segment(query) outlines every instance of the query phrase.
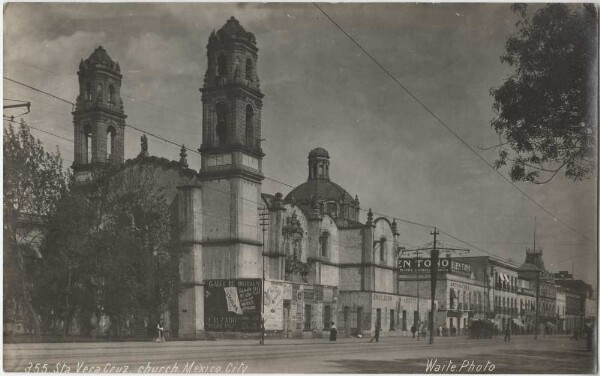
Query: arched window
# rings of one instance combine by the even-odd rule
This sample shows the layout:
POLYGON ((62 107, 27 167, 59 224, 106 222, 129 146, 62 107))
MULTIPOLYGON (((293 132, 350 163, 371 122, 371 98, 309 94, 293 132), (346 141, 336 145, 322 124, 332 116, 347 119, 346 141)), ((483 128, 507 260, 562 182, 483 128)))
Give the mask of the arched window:
POLYGON ((92 162, 93 154, 93 137, 92 132, 90 127, 86 127, 85 130, 85 163, 90 163, 92 162))
POLYGON ((379 254, 380 256, 379 258, 381 262, 383 262, 385 261, 385 257, 387 250, 387 240, 385 237, 381 237, 380 240, 380 250, 379 254))
POLYGON ((320 238, 321 256, 324 257, 330 257, 330 235, 328 231, 324 232, 323 233, 320 238))
POLYGON ((227 74, 227 60, 225 55, 219 55, 217 59, 217 72, 216 72, 218 77, 225 77, 227 74))
POLYGON ((112 125, 107 128, 107 139, 106 137, 107 142, 106 149, 107 157, 107 161, 111 161, 115 158, 114 153, 115 155, 115 147, 116 131, 115 129, 112 125))
POLYGON ((246 108, 246 127, 245 132, 246 144, 249 146, 254 146, 254 113, 253 109, 251 105, 247 105, 246 108))
POLYGON ((245 71, 245 75, 247 80, 252 81, 253 72, 251 71, 253 70, 252 61, 250 58, 247 58, 246 63, 245 71))
POLYGON ((114 97, 114 88, 111 84, 108 89, 108 102, 110 103, 114 103, 115 98, 114 97))
POLYGON ((216 106, 217 123, 216 126, 216 141, 217 146, 224 145, 227 141, 227 111, 226 104, 220 101, 216 106))
POLYGON ((85 99, 89 101, 93 100, 92 99, 92 94, 91 83, 89 82, 87 82, 85 86, 85 99))
POLYGON ((103 89, 101 83, 99 83, 97 84, 96 95, 97 101, 101 101, 103 97, 103 89))

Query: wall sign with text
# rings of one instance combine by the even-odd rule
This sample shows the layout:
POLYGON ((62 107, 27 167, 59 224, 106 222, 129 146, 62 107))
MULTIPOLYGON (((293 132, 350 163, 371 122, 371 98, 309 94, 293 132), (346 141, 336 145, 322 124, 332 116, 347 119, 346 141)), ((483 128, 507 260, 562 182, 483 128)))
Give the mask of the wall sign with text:
POLYGON ((262 291, 262 283, 261 279, 221 279, 217 280, 209 280, 205 281, 204 309, 205 331, 225 332, 229 331, 238 332, 260 332, 261 299, 262 291))
MULTIPOLYGON (((398 258, 398 264, 399 272, 403 274, 430 273, 431 271, 431 258, 398 258)), ((469 277, 471 274, 471 265, 463 262, 461 262, 446 258, 439 258, 437 270, 442 273, 450 273, 469 277)))

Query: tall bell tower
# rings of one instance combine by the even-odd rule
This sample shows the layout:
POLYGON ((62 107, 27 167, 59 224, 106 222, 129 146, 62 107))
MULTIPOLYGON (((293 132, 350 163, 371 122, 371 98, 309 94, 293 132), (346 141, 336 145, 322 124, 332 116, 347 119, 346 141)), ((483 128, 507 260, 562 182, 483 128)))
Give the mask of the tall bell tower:
POLYGON ((203 140, 200 150, 202 156, 199 178, 202 183, 203 212, 206 217, 203 227, 203 247, 204 279, 219 278, 259 278, 262 274, 261 245, 258 206, 261 201, 262 159, 264 155, 261 148, 261 120, 262 98, 257 72, 257 49, 254 35, 246 31, 235 18, 231 17, 220 30, 210 35, 207 47, 208 62, 202 90, 203 120, 203 140))
POLYGON ((78 76, 79 82, 79 92, 73 114, 75 143, 73 168, 76 181, 79 186, 84 186, 92 181, 94 172, 111 164, 119 164, 123 162, 124 156, 124 131, 126 115, 124 113, 123 104, 120 94, 122 77, 119 64, 113 61, 101 45, 86 60, 82 60, 79 66, 78 76))

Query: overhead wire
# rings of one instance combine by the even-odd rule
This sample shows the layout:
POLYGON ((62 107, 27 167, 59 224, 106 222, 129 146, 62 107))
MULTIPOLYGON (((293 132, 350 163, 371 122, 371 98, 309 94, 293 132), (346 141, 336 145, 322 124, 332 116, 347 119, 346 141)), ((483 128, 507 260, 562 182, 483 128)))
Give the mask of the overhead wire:
MULTIPOLYGON (((408 220, 368 209, 359 207, 359 210, 368 213, 370 210, 373 214, 377 215, 409 224, 430 229, 437 228, 442 232, 442 231, 439 227, 408 220)), ((183 148, 188 151, 198 154, 202 156, 200 151, 184 147, 183 145, 137 127, 126 123, 125 125, 139 132, 143 133, 172 145, 183 148)), ((33 90, 70 104, 74 107, 74 103, 65 99, 44 91, 22 83, 18 81, 4 77, 6 79, 33 90)), ((501 258, 495 255, 460 239, 444 231, 443 233, 458 241, 482 252, 497 258, 501 258)), ((291 188, 295 188, 296 186, 268 176, 264 176, 264 178, 291 188)), ((236 197, 260 206, 265 204, 253 200, 238 196, 236 197)), ((206 186, 205 188, 226 194, 230 194, 230 193, 206 186)), ((212 158, 216 161, 219 161, 216 157, 204 155, 204 157, 212 158)))
POLYGON ((472 147, 455 131, 440 118, 420 99, 414 94, 391 73, 359 43, 349 34, 328 14, 316 3, 313 3, 315 7, 319 9, 325 16, 361 50, 387 75, 411 97, 442 126, 446 129, 468 149, 496 173, 522 194, 524 196, 556 221, 560 222, 564 226, 576 234, 591 242, 595 242, 584 234, 578 231, 552 213, 500 172, 489 162, 472 147))

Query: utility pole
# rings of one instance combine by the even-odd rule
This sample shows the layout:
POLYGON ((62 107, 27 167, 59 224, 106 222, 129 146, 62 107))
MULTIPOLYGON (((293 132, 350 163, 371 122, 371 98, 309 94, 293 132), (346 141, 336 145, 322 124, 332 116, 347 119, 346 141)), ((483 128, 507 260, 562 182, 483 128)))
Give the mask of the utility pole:
POLYGON ((261 307, 261 336, 260 345, 264 345, 265 339, 265 320, 264 316, 265 296, 265 233, 267 229, 269 222, 269 212, 268 208, 264 207, 259 207, 259 215, 260 223, 262 230, 262 281, 261 307))
POLYGON ((430 268, 431 276, 431 307, 429 320, 430 334, 430 338, 429 343, 433 345, 434 327, 434 322, 435 300, 435 291, 437 282, 437 278, 439 255, 439 251, 437 248, 437 236, 439 233, 435 227, 434 231, 430 233, 433 237, 433 247, 431 251, 431 270, 430 268))
MULTIPOLYGON (((421 320, 420 319, 420 286, 419 273, 419 269, 417 266, 417 321, 416 325, 417 333, 417 340, 420 340, 420 334, 419 325, 421 320)), ((419 260, 419 252, 417 249, 416 253, 417 257, 417 260, 419 260)))
MULTIPOLYGON (((468 253, 468 249, 446 246, 438 247, 437 236, 441 233, 435 228, 430 234, 434 236, 433 243, 427 243, 425 246, 410 250, 406 250, 406 252, 414 252, 418 258, 419 252, 430 252, 430 270, 431 300, 431 311, 428 319, 428 323, 430 330, 430 338, 429 343, 433 345, 434 327, 435 301, 435 292, 437 281, 438 266, 440 251, 451 253, 459 252, 468 253)), ((420 263, 417 262, 417 278, 418 276, 418 267, 420 263)))
POLYGON ((534 338, 536 341, 538 337, 539 321, 539 304, 540 284, 540 277, 541 271, 538 267, 537 271, 536 286, 536 304, 535 323, 534 338))

